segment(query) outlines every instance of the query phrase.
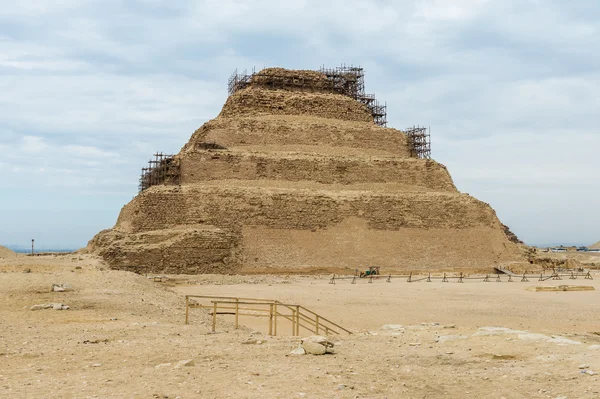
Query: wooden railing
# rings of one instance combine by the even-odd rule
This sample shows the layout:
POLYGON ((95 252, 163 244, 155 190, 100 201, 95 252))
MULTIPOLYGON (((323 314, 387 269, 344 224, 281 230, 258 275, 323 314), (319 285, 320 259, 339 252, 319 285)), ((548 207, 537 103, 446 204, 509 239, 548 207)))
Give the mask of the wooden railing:
POLYGON ((352 332, 317 313, 297 304, 287 304, 275 300, 252 298, 209 296, 186 295, 186 312, 185 323, 189 325, 189 308, 207 308, 212 316, 212 332, 216 331, 217 315, 234 315, 234 327, 239 329, 239 316, 263 317, 268 318, 268 335, 277 335, 279 324, 282 319, 290 322, 292 335, 299 336, 301 327, 315 334, 325 333, 325 335, 347 333, 352 335, 352 332), (199 299, 209 303, 202 304, 199 299))

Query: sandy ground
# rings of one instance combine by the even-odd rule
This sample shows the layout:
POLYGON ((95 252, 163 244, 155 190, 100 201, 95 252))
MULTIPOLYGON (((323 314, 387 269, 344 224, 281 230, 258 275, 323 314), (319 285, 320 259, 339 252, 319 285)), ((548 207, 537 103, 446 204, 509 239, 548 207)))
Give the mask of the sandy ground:
MULTIPOLYGON (((365 279, 351 285, 349 280, 329 284, 328 276, 199 276, 181 277, 159 282, 131 273, 104 269, 102 262, 92 257, 70 255, 55 257, 21 257, 0 261, 0 398, 23 398, 421 398, 600 398, 600 375, 589 375, 587 369, 600 374, 600 274, 593 280, 577 280, 486 283, 474 280, 464 283, 408 283, 400 279, 387 283, 384 278, 368 283, 365 279), (298 344, 298 338, 285 335, 268 338, 266 319, 241 317, 242 328, 236 331, 227 316, 219 316, 216 334, 210 334, 210 317, 202 309, 192 309, 190 325, 184 325, 184 294, 260 297, 301 304, 354 331, 352 335, 334 336, 336 354, 319 356, 289 354, 298 344), (531 292, 527 287, 565 284, 595 286, 595 292, 531 292), (67 310, 29 310, 32 305, 59 302, 71 307, 67 310), (53 283, 67 283, 74 289, 66 292, 49 292, 53 283), (177 367, 177 361, 193 359, 193 366, 177 367), (249 341, 252 330, 263 331, 249 341)), ((291 330, 282 325, 281 333, 291 330)))

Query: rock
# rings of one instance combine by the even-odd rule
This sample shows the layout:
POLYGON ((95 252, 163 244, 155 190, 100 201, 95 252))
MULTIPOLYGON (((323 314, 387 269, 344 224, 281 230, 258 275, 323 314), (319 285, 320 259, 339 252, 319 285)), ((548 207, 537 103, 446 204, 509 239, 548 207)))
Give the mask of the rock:
POLYGON ((583 364, 579 366, 579 369, 585 369, 589 368, 589 365, 585 364, 583 364))
POLYGON ((306 352, 303 347, 300 346, 289 353, 292 355, 302 355, 306 354, 306 352))
POLYGON ((416 343, 410 343, 407 345, 415 347, 417 346, 419 346, 422 344, 418 342, 414 342, 416 343))
POLYGON ((72 288, 67 284, 52 284, 52 288, 51 291, 54 292, 63 292, 72 290, 72 288))
POLYGON ((29 309, 33 311, 38 310, 48 309, 61 310, 66 310, 70 307, 61 303, 49 303, 47 304, 40 304, 34 305, 29 309))
POLYGON ((164 364, 159 364, 154 367, 157 369, 169 367, 173 364, 171 363, 162 363, 164 364))
POLYGON ((313 336, 302 339, 301 344, 302 348, 306 351, 307 354, 320 355, 327 353, 335 345, 327 337, 321 336, 313 336))
POLYGON ((343 390, 347 388, 347 386, 343 384, 339 384, 336 388, 336 390, 343 390))
POLYGON ((404 330, 404 326, 403 325, 395 324, 386 324, 388 325, 383 325, 381 328, 381 330, 390 331, 400 331, 404 330))
POLYGON ((591 370, 587 370, 586 369, 585 374, 592 376, 597 374, 597 373, 591 370))
POLYGON ((190 367, 195 365, 193 359, 185 359, 187 360, 182 360, 176 363, 176 364, 174 367, 174 369, 179 369, 183 367, 190 367))
POLYGON ((448 329, 455 329, 457 326, 455 324, 451 324, 449 325, 445 325, 441 328, 448 329))
POLYGON ((255 339, 248 339, 245 341, 241 343, 245 345, 257 344, 259 342, 255 339))
POLYGON ((458 340, 468 339, 468 337, 463 335, 449 335, 445 336, 439 336, 436 340, 436 342, 442 343, 451 341, 458 340))
POLYGON ((29 309, 33 311, 45 309, 49 309, 53 308, 54 304, 36 304, 38 305, 34 305, 29 309))
POLYGON ((317 355, 323 355, 328 352, 327 351, 327 347, 323 345, 311 341, 307 341, 302 343, 302 347, 304 351, 308 354, 317 355))
POLYGON ((95 363, 97 364, 92 364, 92 367, 100 367, 103 365, 100 363, 95 363))
POLYGON ((304 338, 303 341, 309 341, 320 344, 325 346, 329 346, 333 347, 334 344, 326 337, 324 336, 320 336, 317 335, 306 338, 304 338))

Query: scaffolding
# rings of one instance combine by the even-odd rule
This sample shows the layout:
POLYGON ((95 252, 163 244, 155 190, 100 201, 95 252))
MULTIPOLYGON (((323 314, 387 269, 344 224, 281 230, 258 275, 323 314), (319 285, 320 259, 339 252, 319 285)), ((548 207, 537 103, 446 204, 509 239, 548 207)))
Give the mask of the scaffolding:
POLYGON ((431 153, 430 128, 417 126, 411 127, 404 130, 405 134, 406 133, 408 141, 408 145, 411 157, 422 159, 431 159, 431 153))
POLYGON ((180 172, 179 163, 175 160, 174 155, 168 155, 161 153, 155 153, 152 158, 148 162, 148 167, 142 168, 139 184, 139 193, 155 185, 178 185, 180 182, 180 172))
POLYGON ((237 68, 228 80, 228 94, 233 95, 238 91, 253 85, 273 89, 290 89, 294 90, 327 92, 349 96, 365 105, 373 116, 374 123, 380 126, 387 126, 387 103, 382 104, 377 101, 374 94, 366 94, 364 81, 365 73, 362 67, 342 65, 336 68, 327 68, 323 66, 317 71, 324 75, 325 79, 312 78, 301 75, 285 74, 278 75, 274 74, 257 73, 253 67, 251 75, 245 70, 239 74, 237 68))

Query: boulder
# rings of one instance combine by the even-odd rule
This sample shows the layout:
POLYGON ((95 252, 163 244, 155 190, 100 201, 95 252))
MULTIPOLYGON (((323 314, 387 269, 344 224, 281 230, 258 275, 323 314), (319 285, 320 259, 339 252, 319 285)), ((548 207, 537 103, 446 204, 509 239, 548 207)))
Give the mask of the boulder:
POLYGON ((331 353, 334 345, 327 337, 321 336, 313 336, 302 339, 301 344, 302 349, 308 354, 318 355, 322 355, 329 352, 331 353))

